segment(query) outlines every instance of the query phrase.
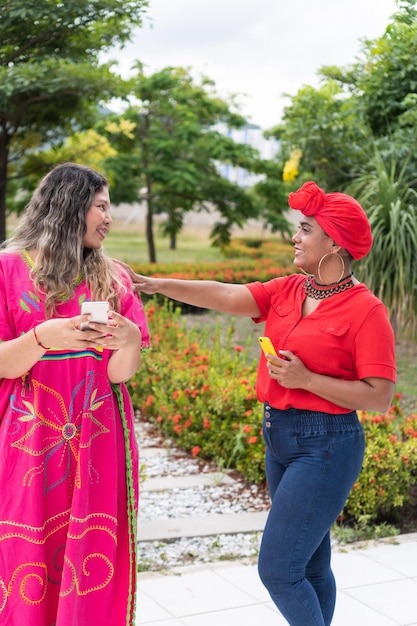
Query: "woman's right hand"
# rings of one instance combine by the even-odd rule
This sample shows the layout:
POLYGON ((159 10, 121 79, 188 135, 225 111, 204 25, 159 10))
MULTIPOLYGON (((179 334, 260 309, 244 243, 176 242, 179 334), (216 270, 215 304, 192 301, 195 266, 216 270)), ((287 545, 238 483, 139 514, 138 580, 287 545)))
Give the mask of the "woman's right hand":
POLYGON ((142 292, 149 295, 154 294, 158 292, 159 278, 149 277, 137 274, 133 274, 133 276, 131 275, 133 289, 137 292, 142 292))
POLYGON ((150 277, 148 277, 135 273, 131 266, 119 260, 114 260, 114 262, 118 264, 124 268, 132 282, 132 287, 135 292, 141 292, 145 293, 149 295, 157 293, 157 289, 158 279, 150 277))
POLYGON ((47 320, 36 325, 36 332, 37 340, 41 343, 43 347, 74 350, 81 350, 87 347, 91 347, 97 344, 97 339, 106 335, 106 331, 107 325, 103 324, 103 330, 101 331, 91 329, 83 330, 80 329, 81 323, 88 322, 90 316, 89 313, 68 318, 56 318, 47 320))

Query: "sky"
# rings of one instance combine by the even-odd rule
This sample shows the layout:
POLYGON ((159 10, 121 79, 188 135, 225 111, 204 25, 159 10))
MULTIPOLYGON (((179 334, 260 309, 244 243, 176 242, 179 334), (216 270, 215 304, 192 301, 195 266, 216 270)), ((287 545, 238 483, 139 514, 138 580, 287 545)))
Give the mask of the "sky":
POLYGON ((241 113, 251 122, 265 129, 280 122, 283 108, 291 102, 284 94, 294 96, 303 85, 319 86, 318 70, 325 65, 345 66, 353 63, 360 54, 362 40, 381 36, 397 8, 395 0, 279 0, 150 0, 142 28, 135 33, 133 42, 120 51, 110 53, 109 58, 118 60, 118 70, 127 77, 133 60, 138 59, 144 64, 147 75, 168 66, 189 67, 195 78, 203 74, 214 80, 219 95, 226 98, 236 93, 241 113))

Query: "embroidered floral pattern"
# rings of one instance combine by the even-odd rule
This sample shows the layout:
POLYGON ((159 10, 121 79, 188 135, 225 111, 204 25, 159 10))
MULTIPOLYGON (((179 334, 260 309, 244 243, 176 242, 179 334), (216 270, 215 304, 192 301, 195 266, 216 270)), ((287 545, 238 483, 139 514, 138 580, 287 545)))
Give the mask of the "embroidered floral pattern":
POLYGON ((98 389, 93 389, 94 374, 90 371, 85 381, 80 382, 73 393, 70 406, 66 408, 64 400, 59 392, 35 380, 31 381, 34 393, 34 400, 33 405, 26 401, 21 402, 25 408, 20 411, 14 405, 14 410, 20 415, 17 419, 26 423, 34 422, 26 433, 10 445, 40 459, 40 463, 31 467, 24 476, 23 485, 30 487, 36 476, 42 475, 45 493, 49 491, 67 479, 72 465, 76 465, 75 482, 76 487, 81 488, 81 478, 79 464, 79 447, 89 447, 93 439, 109 431, 94 415, 110 394, 97 398, 98 389), (81 421, 88 419, 91 423, 88 436, 81 441, 81 421), (75 401, 79 394, 86 394, 81 410, 75 411, 78 405, 75 401))

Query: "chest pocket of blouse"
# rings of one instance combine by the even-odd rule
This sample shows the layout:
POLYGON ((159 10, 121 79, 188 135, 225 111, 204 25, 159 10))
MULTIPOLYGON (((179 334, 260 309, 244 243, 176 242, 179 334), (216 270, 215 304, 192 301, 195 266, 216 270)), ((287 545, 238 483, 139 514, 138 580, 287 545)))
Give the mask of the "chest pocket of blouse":
POLYGON ((280 317, 285 317, 290 314, 294 314, 294 305, 286 302, 281 303, 273 305, 272 311, 273 310, 280 317))
POLYGON ((342 320, 334 319, 326 319, 321 322, 320 331, 326 334, 335 336, 336 337, 341 337, 345 335, 349 331, 351 324, 342 320))

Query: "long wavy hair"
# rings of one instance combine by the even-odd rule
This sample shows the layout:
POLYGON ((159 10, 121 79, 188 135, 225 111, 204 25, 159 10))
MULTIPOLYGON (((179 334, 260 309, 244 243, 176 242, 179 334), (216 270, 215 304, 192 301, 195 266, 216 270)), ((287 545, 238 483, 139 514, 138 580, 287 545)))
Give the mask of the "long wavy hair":
POLYGON ((40 181, 23 213, 13 236, 5 242, 2 251, 38 250, 36 265, 32 272, 35 287, 45 295, 45 310, 48 317, 55 313, 58 303, 71 298, 80 279, 84 280, 90 289, 92 300, 108 300, 115 311, 120 311, 120 293, 125 289, 115 265, 102 249, 85 249, 82 242, 86 231, 86 215, 93 201, 95 194, 109 185, 106 178, 91 168, 73 163, 64 163, 54 168, 40 181))

